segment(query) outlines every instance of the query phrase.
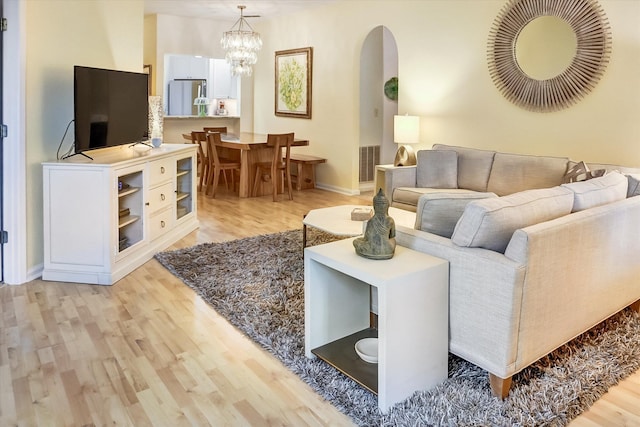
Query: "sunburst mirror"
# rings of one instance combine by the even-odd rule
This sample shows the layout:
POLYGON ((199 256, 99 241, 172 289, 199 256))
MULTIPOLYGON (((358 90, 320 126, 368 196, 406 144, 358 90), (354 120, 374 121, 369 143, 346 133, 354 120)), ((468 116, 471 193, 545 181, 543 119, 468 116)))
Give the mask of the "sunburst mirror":
POLYGON ((603 75, 611 53, 611 31, 605 12, 596 0, 509 0, 499 13, 491 29, 488 42, 488 64, 491 77, 495 85, 508 100, 525 109, 541 112, 557 111, 571 106, 592 90, 603 75))

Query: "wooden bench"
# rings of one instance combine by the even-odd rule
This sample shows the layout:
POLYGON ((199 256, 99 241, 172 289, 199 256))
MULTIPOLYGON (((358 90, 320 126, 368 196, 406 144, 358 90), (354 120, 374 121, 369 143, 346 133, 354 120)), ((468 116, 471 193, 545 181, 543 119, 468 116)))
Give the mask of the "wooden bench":
POLYGON ((325 163, 326 159, 310 155, 291 153, 290 158, 291 164, 295 166, 292 171, 292 181, 295 185, 296 190, 309 189, 315 188, 315 165, 318 164, 325 163))

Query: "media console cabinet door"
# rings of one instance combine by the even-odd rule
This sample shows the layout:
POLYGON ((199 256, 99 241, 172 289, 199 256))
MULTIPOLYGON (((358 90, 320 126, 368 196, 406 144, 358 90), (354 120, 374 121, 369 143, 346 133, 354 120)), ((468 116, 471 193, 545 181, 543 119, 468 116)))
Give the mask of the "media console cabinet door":
POLYGON ((109 262, 109 229, 101 226, 110 222, 110 198, 107 192, 109 177, 108 170, 97 168, 89 168, 83 169, 75 167, 70 170, 64 167, 44 168, 45 200, 44 231, 47 236, 45 248, 45 265, 72 266, 80 270, 87 268, 106 267, 109 262))

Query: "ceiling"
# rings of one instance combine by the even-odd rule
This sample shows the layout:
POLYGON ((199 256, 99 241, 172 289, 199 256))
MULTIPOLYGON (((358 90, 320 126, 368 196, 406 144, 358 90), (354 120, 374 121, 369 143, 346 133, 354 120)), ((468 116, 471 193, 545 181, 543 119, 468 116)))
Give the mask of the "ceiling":
POLYGON ((236 21, 240 16, 240 10, 236 7, 241 4, 246 6, 244 15, 260 15, 260 17, 252 18, 250 22, 257 22, 263 19, 268 19, 276 16, 319 6, 336 1, 337 0, 144 0, 144 8, 145 14, 161 14, 203 18, 225 21, 236 21))

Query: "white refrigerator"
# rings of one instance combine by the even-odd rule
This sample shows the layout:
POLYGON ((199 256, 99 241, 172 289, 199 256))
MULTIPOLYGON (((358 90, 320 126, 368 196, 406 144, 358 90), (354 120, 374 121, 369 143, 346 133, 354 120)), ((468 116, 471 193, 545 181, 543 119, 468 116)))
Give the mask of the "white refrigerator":
POLYGON ((168 89, 168 108, 167 115, 174 116, 198 116, 198 106, 194 106, 194 99, 198 97, 206 97, 206 88, 207 90, 206 80, 202 79, 177 79, 169 82, 168 89))

